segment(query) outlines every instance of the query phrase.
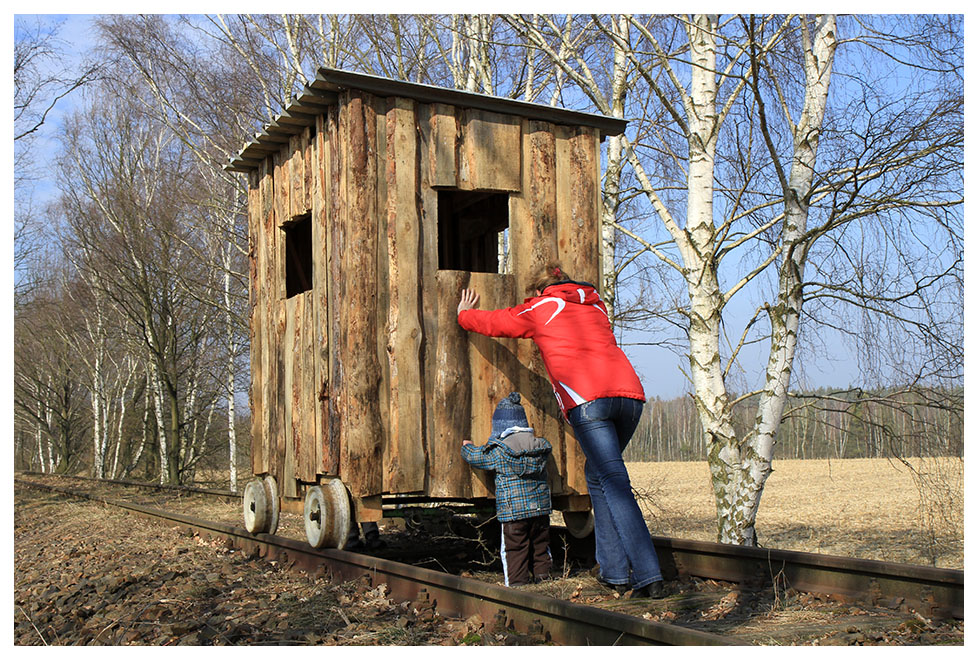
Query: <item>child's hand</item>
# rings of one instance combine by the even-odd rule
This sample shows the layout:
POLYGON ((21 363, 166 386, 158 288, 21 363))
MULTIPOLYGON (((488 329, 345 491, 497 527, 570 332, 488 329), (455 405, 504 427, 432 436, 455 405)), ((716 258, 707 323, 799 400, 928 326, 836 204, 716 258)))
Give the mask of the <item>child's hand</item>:
POLYGON ((469 440, 465 440, 462 442, 462 446, 474 444, 469 440))
POLYGON ((457 313, 474 308, 478 305, 479 297, 478 293, 470 289, 463 289, 461 299, 457 309, 457 313))

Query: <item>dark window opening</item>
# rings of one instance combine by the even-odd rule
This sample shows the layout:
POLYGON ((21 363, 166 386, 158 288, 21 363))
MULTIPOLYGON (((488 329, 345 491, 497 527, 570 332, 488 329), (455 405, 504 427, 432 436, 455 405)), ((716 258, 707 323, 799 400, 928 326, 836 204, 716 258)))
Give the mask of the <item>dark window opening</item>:
POLYGON ((507 249, 505 244, 501 249, 502 238, 509 228, 509 193, 476 191, 438 190, 438 233, 439 269, 500 273, 500 251, 505 261, 507 249))
POLYGON ((312 267, 312 228, 311 213, 297 217, 282 226, 285 237, 285 267, 286 297, 290 297, 312 289, 313 276, 312 267))

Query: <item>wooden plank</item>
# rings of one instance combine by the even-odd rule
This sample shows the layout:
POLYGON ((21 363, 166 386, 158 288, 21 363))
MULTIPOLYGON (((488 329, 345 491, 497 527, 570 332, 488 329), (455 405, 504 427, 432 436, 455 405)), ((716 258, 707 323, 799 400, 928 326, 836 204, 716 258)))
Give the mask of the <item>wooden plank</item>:
POLYGON ((313 141, 312 159, 313 169, 311 206, 312 210, 312 229, 313 271, 315 275, 313 286, 314 301, 313 306, 313 382, 315 398, 314 426, 315 462, 314 471, 315 475, 324 474, 325 453, 328 445, 329 340, 328 255, 328 223, 329 192, 327 175, 329 159, 326 138, 325 115, 319 115, 316 121, 316 135, 313 141))
POLYGON ((263 430, 262 425, 264 405, 262 394, 262 379, 263 330, 264 324, 261 301, 262 295, 260 277, 259 249, 261 237, 261 174, 259 169, 249 173, 248 207, 249 245, 248 255, 249 269, 249 332, 250 366, 249 403, 251 417, 250 454, 252 474, 258 474, 262 459, 263 430))
POLYGON ((272 250, 275 224, 274 199, 274 167, 272 159, 265 159, 262 171, 262 212, 258 250, 261 318, 261 333, 263 346, 261 367, 262 379, 260 384, 262 405, 261 431, 261 462, 257 464, 257 474, 271 474, 274 448, 274 429, 272 423, 272 417, 274 409, 273 392, 274 367, 277 347, 273 341, 275 321, 271 287, 274 263, 272 250))
MULTIPOLYGON (((439 300, 437 279, 438 269, 438 245, 437 231, 438 193, 432 186, 433 151, 427 147, 432 143, 432 106, 421 104, 416 109, 420 145, 418 156, 421 237, 419 258, 421 287, 422 291, 420 309, 423 334, 425 340, 422 345, 422 375, 425 409, 422 444, 426 455, 427 493, 431 494, 431 484, 438 481, 432 462, 432 445, 437 433, 435 386, 437 371, 437 351, 439 314, 445 304, 455 309, 457 302, 439 300)), ((456 318, 449 321, 457 326, 456 318)))
POLYGON ((376 200, 377 174, 376 156, 377 152, 376 116, 369 100, 359 93, 351 91, 342 95, 348 99, 342 112, 347 116, 346 135, 341 137, 347 150, 344 221, 347 226, 347 240, 342 244, 345 277, 355 278, 355 284, 347 282, 341 307, 341 322, 344 335, 342 354, 344 375, 341 416, 341 476, 355 498, 377 494, 382 490, 382 471, 376 468, 382 461, 383 430, 381 426, 378 396, 380 369, 377 357, 377 269, 376 264, 378 241, 376 200))
MULTIPOLYGON (((557 140, 558 258, 574 279, 598 285, 600 276, 600 166, 599 136, 596 129, 558 127, 557 140)), ((587 493, 587 487, 584 472, 584 456, 569 425, 565 423, 561 439, 566 487, 569 493, 587 493)))
MULTIPOLYGON (((545 123, 526 120, 523 127, 523 176, 521 193, 510 195, 510 241, 518 296, 528 295, 526 289, 536 269, 557 257, 557 226, 556 147, 553 126, 545 123)), ((536 432, 553 443, 561 434, 562 414, 558 406, 538 349, 531 341, 518 343, 517 354, 520 364, 524 367, 518 384, 528 418, 532 418, 536 432)), ((559 466, 562 459, 559 454, 554 458, 559 466)))
POLYGON ((317 405, 317 394, 314 365, 315 337, 314 317, 315 295, 313 291, 306 291, 299 296, 303 301, 302 313, 299 318, 301 323, 301 367, 300 371, 301 381, 300 396, 301 432, 302 443, 299 447, 297 473, 300 480, 307 483, 316 482, 316 471, 317 439, 315 433, 315 421, 317 405))
POLYGON ((345 119, 341 117, 337 105, 327 109, 326 162, 326 184, 328 188, 327 233, 327 318, 328 376, 325 406, 323 460, 322 469, 324 474, 334 476, 340 475, 341 437, 340 419, 342 403, 342 363, 340 352, 342 346, 341 309, 344 287, 342 251, 345 244, 345 225, 343 220, 341 191, 345 190, 344 153, 340 138, 343 133, 341 126, 345 119))
POLYGON ((435 186, 456 187, 458 170, 457 157, 457 142, 459 133, 454 106, 438 104, 425 107, 430 112, 428 129, 425 133, 427 138, 426 142, 428 162, 429 186, 435 186))
POLYGON ((521 191, 521 123, 519 118, 480 110, 466 109, 462 113, 462 135, 458 169, 458 188, 467 190, 521 191))
MULTIPOLYGON (((387 211, 388 188, 387 181, 387 121, 388 99, 367 96, 375 122, 376 142, 374 163, 377 168, 374 172, 376 185, 375 220, 377 225, 376 266, 376 293, 374 299, 376 311, 376 336, 374 345, 376 352, 379 382, 377 389, 379 426, 383 431, 379 437, 381 458, 377 468, 380 473, 380 492, 388 492, 387 473, 383 467, 387 465, 388 455, 390 448, 390 380, 388 320, 388 309, 390 305, 389 262, 387 247, 388 216, 387 211)), ((356 514, 360 522, 369 519, 362 516, 370 515, 362 506, 356 514)), ((374 497, 358 498, 355 502, 373 501, 374 497)))
POLYGON ((435 497, 467 497, 471 493, 472 481, 470 468, 460 456, 461 441, 472 438, 471 411, 472 376, 468 356, 468 333, 458 325, 456 309, 461 290, 469 286, 471 273, 461 271, 438 271, 436 277, 437 284, 436 295, 440 303, 438 311, 438 332, 436 340, 434 367, 434 430, 429 442, 429 495, 435 497))
POLYGON ((286 324, 284 300, 285 295, 284 268, 284 237, 279 225, 287 214, 288 195, 286 154, 284 150, 274 156, 273 211, 266 226, 268 251, 266 291, 269 310, 269 343, 271 350, 269 376, 269 472, 280 484, 284 484, 283 461, 285 449, 285 417, 286 393, 284 387, 285 364, 284 351, 286 324))
POLYGON ((389 431, 385 457, 385 491, 401 493, 422 491, 425 481, 424 423, 422 353, 424 336, 420 311, 421 251, 421 218, 418 207, 418 146, 414 102, 404 99, 392 99, 387 114, 386 182, 387 186, 387 242, 389 297, 387 322, 389 366, 389 431))
POLYGON ((286 497, 297 497, 296 470, 296 458, 297 429, 299 418, 297 407, 297 380, 295 372, 298 348, 296 316, 297 312, 297 305, 301 305, 301 299, 298 295, 284 300, 282 306, 285 319, 285 327, 282 344, 283 371, 281 375, 282 393, 282 425, 284 440, 282 451, 282 491, 286 497))
POLYGON ((314 173, 315 130, 316 124, 314 123, 311 127, 306 127, 302 133, 303 166, 302 197, 303 214, 312 210, 313 185, 314 173))
POLYGON ((282 220, 287 221, 303 213, 302 183, 304 176, 304 162, 302 148, 301 134, 291 135, 289 141, 288 177, 287 184, 289 188, 289 204, 287 208, 287 217, 282 220))
MULTIPOLYGON (((470 364, 471 382, 471 410, 470 439, 477 445, 484 444, 491 433, 492 417, 498 402, 517 389, 524 367, 519 364, 517 353, 519 343, 527 343, 527 340, 493 338, 473 333, 466 333, 469 346, 467 358, 470 364)), ((469 286, 480 292, 480 309, 498 309, 516 305, 515 282, 514 276, 488 273, 472 273, 469 286)), ((493 475, 483 470, 471 469, 471 497, 486 497, 493 493, 493 475)))

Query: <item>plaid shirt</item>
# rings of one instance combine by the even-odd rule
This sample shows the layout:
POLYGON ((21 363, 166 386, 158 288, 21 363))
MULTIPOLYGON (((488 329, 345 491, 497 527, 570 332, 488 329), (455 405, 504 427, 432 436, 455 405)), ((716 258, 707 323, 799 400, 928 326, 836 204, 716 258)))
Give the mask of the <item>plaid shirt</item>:
POLYGON ((535 437, 532 429, 515 427, 506 430, 497 438, 490 438, 486 444, 481 446, 470 444, 461 446, 462 457, 473 467, 495 471, 495 490, 497 517, 501 523, 551 514, 550 490, 547 481, 546 464, 552 449, 550 444, 545 439, 535 437))

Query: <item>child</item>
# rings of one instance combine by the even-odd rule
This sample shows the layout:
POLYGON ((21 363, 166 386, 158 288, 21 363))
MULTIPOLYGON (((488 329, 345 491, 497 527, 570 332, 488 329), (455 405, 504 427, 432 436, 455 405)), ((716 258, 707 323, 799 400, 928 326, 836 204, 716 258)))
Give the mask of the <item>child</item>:
POLYGON ((549 547, 549 519, 551 511, 550 491, 547 481, 546 464, 552 449, 547 440, 536 437, 528 422, 518 393, 513 392, 499 403, 493 415, 491 435, 485 445, 477 446, 470 441, 464 441, 461 451, 463 458, 474 467, 495 471, 495 491, 497 516, 502 525, 502 538, 501 550, 506 586, 514 586, 542 580, 550 576, 551 562, 549 547))

